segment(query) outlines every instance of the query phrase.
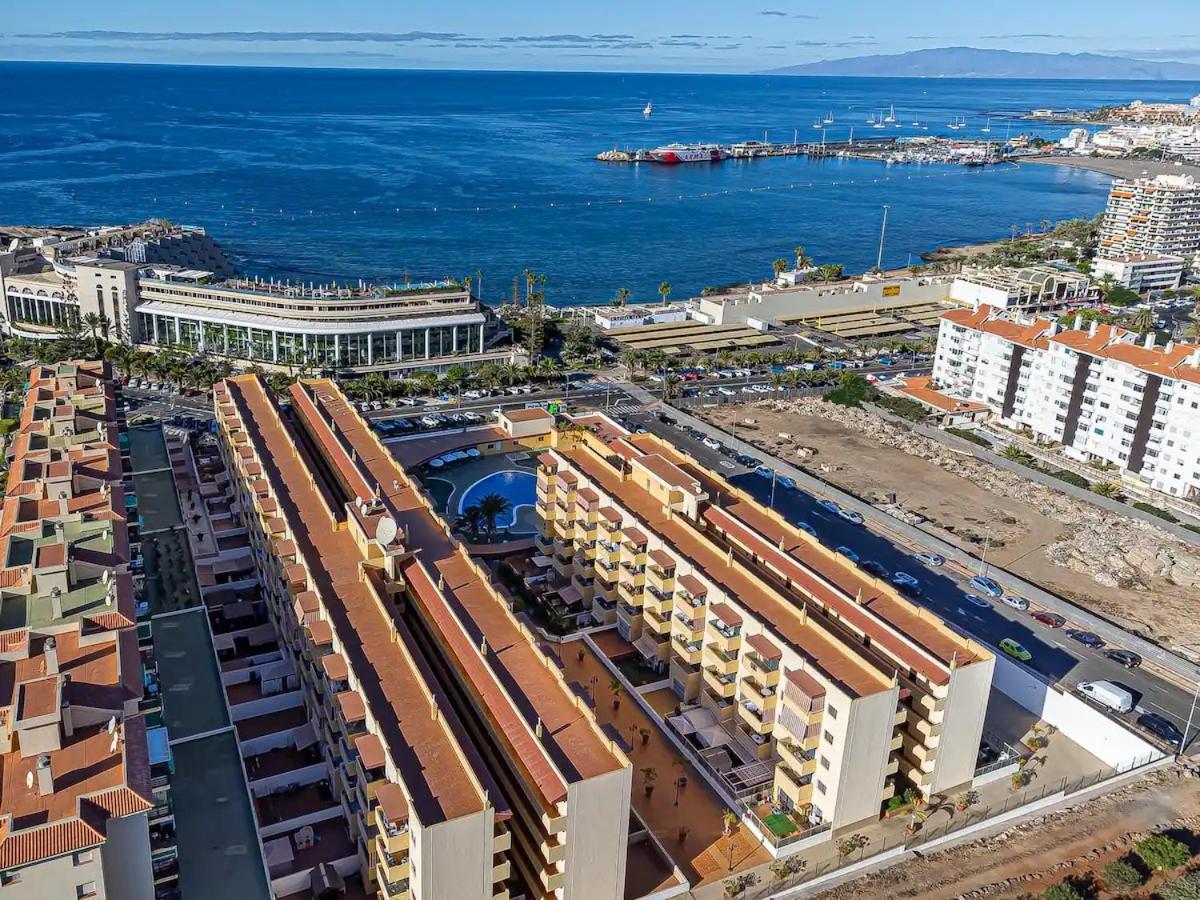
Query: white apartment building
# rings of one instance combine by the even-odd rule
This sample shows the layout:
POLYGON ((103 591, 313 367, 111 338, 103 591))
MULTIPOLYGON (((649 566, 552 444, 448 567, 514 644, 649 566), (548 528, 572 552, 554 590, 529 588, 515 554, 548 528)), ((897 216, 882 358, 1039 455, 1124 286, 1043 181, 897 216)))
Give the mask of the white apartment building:
POLYGON ((1164 255, 1179 256, 1191 262, 1200 252, 1200 185, 1189 175, 1160 175, 1154 178, 1118 179, 1113 182, 1099 237, 1098 256, 1103 259, 1128 257, 1134 255, 1164 255))
POLYGON ((1133 333, 1114 326, 1059 323, 1044 319, 1018 320, 982 306, 975 311, 953 310, 942 317, 933 374, 936 383, 950 394, 991 405, 1004 425, 1028 429, 1036 439, 1061 444, 1065 455, 1079 460, 1108 462, 1122 469, 1122 478, 1134 485, 1189 499, 1200 495, 1200 346, 1171 342, 1157 347, 1152 334, 1141 340, 1133 333))
POLYGON ((213 270, 152 262, 153 258, 215 260, 212 241, 200 241, 194 229, 142 239, 118 230, 120 245, 104 245, 104 234, 41 245, 14 247, 0 253, 0 293, 4 297, 3 331, 31 339, 54 338, 65 328, 95 314, 108 338, 150 349, 173 348, 190 353, 203 352, 269 368, 302 365, 359 374, 374 372, 397 376, 414 369, 442 370, 452 365, 519 362, 509 347, 490 349, 497 332, 496 320, 466 287, 449 281, 383 286, 360 282, 355 286, 321 285, 221 276, 228 263, 213 270), (87 255, 67 255, 71 246, 87 255))
POLYGON ((950 300, 973 306, 983 304, 998 308, 1034 312, 1061 309, 1071 304, 1085 302, 1091 285, 1088 276, 1073 270, 1049 265, 1036 265, 1017 269, 1000 267, 967 267, 955 276, 950 288, 950 300))
POLYGON ((1109 275, 1120 285, 1139 293, 1152 290, 1173 289, 1180 285, 1186 262, 1181 256, 1159 255, 1131 255, 1118 257, 1096 259, 1092 273, 1099 278, 1109 275))

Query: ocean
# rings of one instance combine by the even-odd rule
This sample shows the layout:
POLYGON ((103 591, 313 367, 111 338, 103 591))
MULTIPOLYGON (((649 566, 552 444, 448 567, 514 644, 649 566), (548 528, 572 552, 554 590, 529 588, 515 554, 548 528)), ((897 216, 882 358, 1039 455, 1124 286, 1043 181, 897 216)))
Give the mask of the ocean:
MULTIPOLYGON (((593 155, 611 147, 650 147, 673 141, 820 140, 814 121, 832 113, 829 140, 880 135, 866 125, 867 116, 894 105, 901 135, 944 133, 956 115, 967 119, 958 136, 979 136, 991 112, 991 138, 1005 136, 1004 112, 1190 97, 1195 85, 1169 82, 811 78, 764 76, 393 71, 0 63, 5 102, 0 109, 0 223, 104 224, 158 217, 208 228, 247 273, 306 279, 414 280, 482 273, 483 298, 496 303, 511 293, 513 278, 527 269, 547 275, 547 299, 556 304, 606 302, 623 286, 637 299, 655 299, 664 280, 678 299, 714 286, 770 276, 772 262, 802 244, 817 262, 842 263, 850 273, 875 265, 883 204, 890 206, 884 262, 896 267, 937 246, 1008 236, 1011 226, 1095 214, 1103 208, 1108 177, 1056 167, 885 166, 872 161, 783 158, 671 167, 599 163, 593 155)), ((1012 122, 1012 131, 1060 137, 1068 128, 1012 122)))

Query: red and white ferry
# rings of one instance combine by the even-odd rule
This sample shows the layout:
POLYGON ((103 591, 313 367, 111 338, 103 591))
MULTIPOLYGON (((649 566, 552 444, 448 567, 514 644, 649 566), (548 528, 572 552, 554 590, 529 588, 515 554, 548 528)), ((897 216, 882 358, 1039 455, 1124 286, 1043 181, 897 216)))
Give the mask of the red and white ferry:
POLYGON ((656 162, 664 164, 675 164, 695 162, 718 162, 729 158, 729 153, 727 149, 715 144, 687 144, 673 143, 650 150, 651 159, 656 162))

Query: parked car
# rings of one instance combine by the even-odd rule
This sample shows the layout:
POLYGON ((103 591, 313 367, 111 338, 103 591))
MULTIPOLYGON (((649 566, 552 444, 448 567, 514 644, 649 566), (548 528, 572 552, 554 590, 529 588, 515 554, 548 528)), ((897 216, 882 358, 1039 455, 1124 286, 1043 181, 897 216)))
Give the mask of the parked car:
POLYGON ((945 559, 942 555, 932 552, 920 552, 915 555, 915 559, 929 566, 938 567, 944 565, 945 559))
POLYGON ((990 608, 990 603, 984 598, 974 594, 968 593, 963 593, 963 599, 967 602, 977 607, 984 608, 990 608))
POLYGON ((1104 655, 1108 658, 1118 663, 1127 669, 1133 669, 1139 667, 1142 662, 1142 658, 1138 654, 1122 649, 1111 649, 1106 651, 1104 655))
POLYGON ((880 563, 874 560, 867 560, 860 563, 860 568, 864 571, 879 579, 886 580, 890 578, 890 572, 880 563))
POLYGON ((1002 596, 1001 601, 1012 608, 1022 611, 1027 611, 1030 606, 1029 600, 1021 596, 1012 594, 1002 596))
POLYGON ((833 501, 825 499, 822 499, 817 502, 821 507, 830 512, 836 514, 840 514, 841 509, 838 504, 833 501))
POLYGON ((760 461, 750 455, 744 454, 740 454, 736 457, 736 461, 740 464, 749 468, 756 468, 760 463, 760 461))
POLYGON ((1101 680, 1080 683, 1076 688, 1076 692, 1117 713, 1126 713, 1133 709, 1134 701, 1133 695, 1126 689, 1109 681, 1101 680))
POLYGON ((705 447, 714 450, 720 450, 722 444, 710 437, 705 437, 702 442, 705 447))
POLYGON ((796 488, 796 484, 795 480, 787 476, 778 476, 778 484, 783 488, 791 490, 796 488))
POLYGON ((980 575, 971 578, 969 584, 987 596, 997 598, 1003 596, 1003 589, 997 581, 985 576, 980 575))
POLYGON ((1147 712, 1137 718, 1137 724, 1148 732, 1172 745, 1178 745, 1184 737, 1176 725, 1164 716, 1157 713, 1147 712))
POLYGON ((817 535, 816 531, 807 521, 800 521, 796 523, 796 528, 806 533, 815 538, 817 535))
POLYGON ((1011 657, 1023 662, 1027 662, 1032 659, 1032 655, 1029 650, 1015 640, 1010 638, 1004 638, 999 643, 999 648, 1005 653, 1011 657))
POLYGON ((919 580, 907 573, 902 571, 898 571, 892 575, 891 581, 902 593, 914 597, 921 596, 922 590, 919 580))
POLYGON ((864 522, 862 515, 854 511, 839 508, 837 514, 843 519, 855 525, 862 525, 864 522))
POLYGON ((761 465, 755 468, 755 474, 766 479, 770 479, 774 478, 774 474, 773 470, 766 466, 761 465))
POLYGON ((1051 628, 1058 628, 1065 624, 1066 620, 1062 615, 1046 611, 1039 611, 1031 614, 1032 618, 1041 623, 1051 628))
POLYGON ((852 562, 856 563, 859 559, 859 555, 850 548, 844 545, 842 545, 835 548, 835 553, 843 556, 852 562))
POLYGON ((1078 642, 1088 647, 1097 648, 1103 647, 1105 643, 1098 635, 1088 631, 1076 629, 1071 629, 1066 632, 1069 637, 1078 642))

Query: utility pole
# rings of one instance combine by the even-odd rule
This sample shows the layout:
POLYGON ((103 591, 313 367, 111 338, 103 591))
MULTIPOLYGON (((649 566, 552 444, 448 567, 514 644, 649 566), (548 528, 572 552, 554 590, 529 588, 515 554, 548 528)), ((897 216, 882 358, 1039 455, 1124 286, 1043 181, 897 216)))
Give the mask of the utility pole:
POLYGON ((883 207, 883 214, 880 237, 879 249, 877 259, 877 269, 882 271, 882 263, 884 248, 888 214, 891 205, 885 204, 883 207))

